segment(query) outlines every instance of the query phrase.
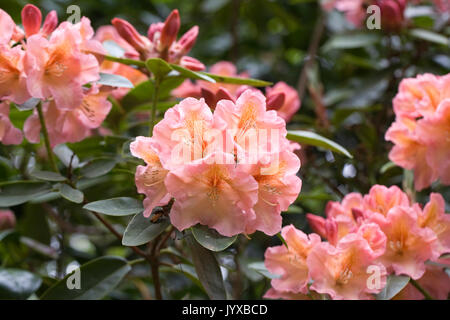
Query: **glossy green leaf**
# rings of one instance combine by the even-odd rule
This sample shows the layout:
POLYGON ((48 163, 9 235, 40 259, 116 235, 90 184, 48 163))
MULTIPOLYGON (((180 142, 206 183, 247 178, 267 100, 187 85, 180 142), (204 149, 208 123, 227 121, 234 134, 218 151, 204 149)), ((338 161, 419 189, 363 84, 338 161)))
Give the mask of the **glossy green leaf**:
POLYGON ((267 278, 272 279, 276 279, 280 277, 280 276, 270 273, 265 266, 264 262, 254 262, 248 264, 248 268, 257 272, 267 278))
POLYGON ((84 166, 81 168, 80 172, 83 176, 89 178, 93 178, 101 176, 106 174, 112 170, 115 167, 116 163, 115 159, 107 158, 97 158, 90 161, 84 166))
POLYGON ((0 299, 26 299, 39 288, 42 282, 41 278, 34 274, 27 271, 18 269, 14 269, 0 268, 0 299))
POLYGON ((40 180, 51 181, 61 182, 66 180, 66 177, 65 177, 58 173, 50 171, 33 171, 30 175, 35 178, 40 180))
POLYGON ((141 201, 133 198, 123 197, 118 197, 120 198, 115 198, 104 200, 97 201, 86 204, 83 208, 87 210, 90 210, 95 212, 113 216, 125 216, 133 214, 141 213, 144 209, 141 201))
POLYGON ((428 30, 422 29, 413 29, 409 31, 410 35, 416 38, 430 42, 446 46, 449 46, 450 44, 449 38, 445 36, 428 30))
POLYGON ((113 74, 104 73, 100 72, 100 78, 97 82, 98 84, 110 86, 115 87, 129 88, 133 88, 135 86, 128 79, 124 77, 119 75, 113 74))
POLYGON ((84 197, 83 193, 79 190, 73 188, 67 184, 62 184, 59 191, 60 191, 61 196, 70 201, 76 203, 82 203, 84 198, 84 197))
POLYGON ((158 58, 151 58, 146 61, 146 65, 147 69, 151 72, 157 77, 161 78, 168 74, 172 69, 171 67, 167 62, 162 59, 158 58))
POLYGON ((407 276, 403 276, 389 275, 387 278, 386 285, 380 293, 376 295, 377 300, 389 300, 391 299, 401 291, 409 282, 410 278, 407 276))
POLYGON ((81 266, 79 271, 80 277, 80 289, 68 289, 67 283, 72 284, 74 271, 65 277, 47 290, 41 297, 42 300, 97 300, 103 298, 114 289, 131 269, 130 265, 122 258, 110 256, 105 256, 91 261, 81 266))
POLYGON ((322 50, 326 52, 333 49, 349 49, 365 47, 373 44, 379 41, 380 37, 374 33, 364 33, 348 34, 338 35, 334 35, 323 45, 322 50))
POLYGON ((53 149, 54 154, 58 157, 63 164, 67 167, 71 166, 73 168, 77 168, 79 164, 79 159, 75 154, 67 145, 63 144, 56 145, 53 149))
POLYGON ((132 219, 128 225, 123 235, 122 244, 126 246, 138 246, 147 243, 151 241, 164 231, 170 224, 169 219, 161 219, 155 223, 151 222, 149 218, 144 217, 142 213, 137 213, 132 219))
POLYGON ((197 241, 199 243, 204 247, 209 250, 218 252, 224 250, 234 243, 237 238, 237 235, 230 237, 226 237, 220 234, 215 230, 203 225, 197 225, 191 228, 193 236, 197 241))
POLYGON ((223 76, 205 72, 197 72, 203 75, 207 76, 215 80, 216 82, 221 83, 234 84, 243 85, 247 85, 255 87, 264 87, 272 85, 272 83, 266 81, 255 79, 250 78, 234 77, 223 76))
POLYGON ((181 75, 187 78, 199 80, 203 80, 209 82, 215 83, 216 82, 213 78, 206 74, 198 72, 193 71, 174 64, 170 64, 171 68, 175 70, 181 75))
POLYGON ((16 181, 0 184, 0 207, 8 207, 18 205, 27 202, 32 199, 36 197, 41 196, 51 191, 51 186, 45 182, 29 181, 16 181))
POLYGON ((217 300, 222 300, 226 299, 226 292, 220 267, 214 254, 212 251, 208 250, 199 244, 192 236, 188 236, 186 239, 192 254, 192 258, 197 275, 205 290, 210 299, 217 300))
POLYGON ((297 142, 303 144, 311 145, 324 148, 335 152, 340 153, 350 158, 353 158, 351 154, 343 147, 335 142, 320 135, 313 132, 306 131, 300 130, 294 130, 292 131, 288 131, 287 137, 289 140, 297 142))

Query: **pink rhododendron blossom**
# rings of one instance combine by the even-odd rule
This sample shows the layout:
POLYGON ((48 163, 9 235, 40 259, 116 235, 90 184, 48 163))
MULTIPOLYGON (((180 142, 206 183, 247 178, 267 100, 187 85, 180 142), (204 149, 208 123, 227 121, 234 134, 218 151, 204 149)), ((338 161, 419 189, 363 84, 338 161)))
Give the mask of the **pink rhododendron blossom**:
POLYGON ((450 126, 450 75, 440 76, 425 74, 412 79, 405 79, 400 83, 399 92, 393 101, 396 120, 386 133, 386 140, 393 142, 394 146, 389 155, 390 160, 404 168, 414 171, 416 189, 421 190, 431 185, 435 180, 440 179, 442 184, 450 184, 449 170, 450 166, 450 144, 447 139, 450 126))
POLYGON ((370 293, 379 293, 385 285, 387 273, 385 268, 382 264, 374 261, 379 256, 372 249, 367 241, 358 234, 353 233, 346 236, 339 241, 336 247, 324 242, 314 247, 311 251, 307 259, 307 263, 313 283, 310 288, 320 293, 329 294, 332 299, 373 299, 370 293), (380 282, 378 285, 369 285, 370 279, 369 267, 376 267, 379 272, 380 282))
POLYGON ((140 35, 134 27, 128 22, 119 18, 113 18, 112 23, 121 37, 131 45, 140 55, 140 59, 145 61, 150 58, 160 58, 165 60, 170 63, 178 64, 189 69, 197 71, 204 69, 204 65, 199 61, 191 57, 186 56, 193 46, 198 35, 198 26, 194 26, 189 30, 177 41, 177 37, 180 26, 180 19, 178 10, 173 10, 164 23, 159 23, 151 24, 148 30, 147 37, 140 35))
MULTIPOLYGON (((67 110, 59 108, 53 100, 43 104, 43 112, 50 140, 52 146, 62 143, 69 142, 77 142, 82 140, 91 135, 93 129, 99 128, 111 109, 111 104, 107 99, 109 92, 102 89, 94 85, 92 88, 86 91, 80 104, 75 108, 67 110)), ((24 130, 27 140, 33 143, 38 143, 40 139, 41 124, 36 110, 26 121, 24 125, 24 130)))
POLYGON ((16 25, 8 13, 7 14, 4 10, 0 9, 0 30, 3 30, 0 34, 0 45, 8 45, 12 38, 16 25))
POLYGON ((7 45, 0 45, 0 99, 7 100, 20 104, 26 102, 30 97, 30 96, 27 90, 27 86, 26 77, 23 64, 24 60, 25 52, 18 46, 11 48, 7 45))
POLYGON ((314 233, 308 236, 290 224, 282 229, 282 235, 286 242, 287 246, 283 245, 268 248, 265 253, 265 265, 268 270, 275 275, 281 276, 279 278, 271 280, 271 284, 274 290, 278 292, 301 293, 308 293, 308 288, 307 286, 310 279, 309 270, 307 263, 307 257, 312 249, 321 242, 320 237, 314 233))
POLYGON ((231 236, 241 233, 245 231, 245 221, 248 215, 252 214, 251 210, 257 201, 258 193, 258 184, 252 176, 242 170, 242 166, 233 163, 234 159, 230 153, 222 156, 230 158, 227 162, 232 164, 208 164, 209 157, 215 157, 213 153, 204 158, 193 161, 176 170, 169 172, 166 181, 167 188, 176 200, 170 213, 171 223, 181 231, 198 223, 206 225, 216 230, 222 235, 231 236))
POLYGON ((8 103, 4 102, 0 102, 0 143, 7 145, 14 144, 21 144, 23 137, 22 132, 18 129, 14 127, 9 118, 9 111, 10 107, 8 103))

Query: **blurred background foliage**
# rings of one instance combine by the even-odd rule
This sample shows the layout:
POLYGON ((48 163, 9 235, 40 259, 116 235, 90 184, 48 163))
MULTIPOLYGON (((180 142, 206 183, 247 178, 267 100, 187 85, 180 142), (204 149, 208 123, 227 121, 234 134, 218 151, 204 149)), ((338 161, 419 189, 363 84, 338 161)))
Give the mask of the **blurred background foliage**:
MULTIPOLYGON (((355 29, 338 11, 322 15, 318 2, 313 0, 213 0, 181 1, 167 0, 153 1, 85 0, 81 1, 43 0, 31 2, 46 12, 56 10, 61 21, 67 16, 66 7, 76 3, 81 9, 81 14, 88 17, 95 28, 109 23, 113 17, 121 17, 131 22, 142 34, 146 33, 149 24, 164 20, 172 9, 179 8, 183 32, 195 25, 199 25, 200 33, 191 55, 209 66, 221 60, 234 61, 240 72, 248 71, 251 77, 275 82, 282 81, 303 91, 302 106, 287 128, 315 131, 343 145, 353 155, 353 159, 312 147, 303 146, 301 153, 302 167, 299 174, 303 181, 302 193, 288 212, 283 214, 283 224, 292 224, 305 231, 310 231, 304 213, 324 214, 324 208, 328 200, 338 200, 351 191, 366 193, 373 184, 402 185, 403 169, 389 164, 388 155, 391 145, 384 140, 384 134, 394 119, 392 101, 401 79, 421 73, 447 74, 450 69, 449 46, 440 40, 414 37, 407 29, 391 35, 380 30, 355 29), (320 36, 316 50, 310 46, 316 36, 320 36), (308 63, 308 71, 301 74, 308 63)), ((123 246, 73 203, 55 202, 62 216, 55 219, 53 209, 41 204, 26 204, 14 208, 19 224, 20 234, 30 241, 12 237, 0 245, 0 257, 4 266, 20 267, 46 275, 38 294, 65 272, 68 266, 82 264, 96 257, 107 254, 128 257, 132 254, 131 250, 123 246), (44 251, 37 249, 32 240, 44 245, 44 251)), ((237 298, 260 298, 268 287, 269 281, 247 267, 248 262, 262 261, 265 248, 281 242, 257 232, 249 240, 243 236, 231 247, 218 255, 224 272, 229 272, 232 295, 237 298), (240 281, 243 272, 246 276, 244 282, 240 281)), ((133 179, 134 167, 128 163, 119 165, 109 174, 86 186, 85 193, 90 201, 120 196, 137 197, 133 179)), ((162 269, 163 294, 168 298, 185 298, 206 297, 195 282, 170 268, 162 269)), ((124 282, 108 297, 113 298, 147 298, 150 294, 152 282, 147 265, 137 266, 124 282)), ((93 148, 102 156, 126 155, 127 151, 122 145, 127 140, 94 137, 70 146, 83 161, 93 156, 93 148)), ((428 6, 408 12, 412 26, 438 33, 448 38, 450 34, 448 15, 438 14, 428 6)), ((20 152, 1 146, 2 160, 15 162, 16 170, 4 165, 0 165, 0 180, 10 180, 31 165, 27 151, 20 152)), ((20 10, 28 1, 2 1, 1 7, 11 15, 15 21, 20 21, 20 10)), ((417 199, 421 202, 426 200, 430 191, 441 192, 445 199, 450 199, 450 188, 435 184, 419 194, 417 199)), ((127 222, 121 217, 111 219, 119 232, 123 232, 127 222)), ((28 114, 16 115, 16 122, 23 121, 28 114)), ((132 133, 145 135, 146 129, 132 133)), ((24 144, 24 151, 33 147, 24 144)))

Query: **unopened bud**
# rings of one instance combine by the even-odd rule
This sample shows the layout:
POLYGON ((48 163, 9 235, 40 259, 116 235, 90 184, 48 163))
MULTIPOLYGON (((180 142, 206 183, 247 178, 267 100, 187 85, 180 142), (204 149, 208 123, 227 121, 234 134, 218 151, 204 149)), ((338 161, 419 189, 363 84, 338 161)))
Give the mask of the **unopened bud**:
POLYGON ((26 37, 29 37, 39 32, 40 30, 42 20, 42 16, 41 12, 36 6, 29 4, 27 4, 22 10, 21 15, 22 19, 22 23, 25 31, 26 37))
POLYGON ((16 223, 16 219, 14 213, 10 210, 0 210, 0 231, 3 230, 10 229, 14 228, 16 223))
POLYGON ((57 14, 55 10, 51 10, 47 15, 44 21, 44 22, 41 33, 45 36, 47 36, 51 34, 56 28, 58 24, 58 19, 57 14))
POLYGON ((160 42, 160 46, 161 46, 160 50, 163 50, 169 48, 176 39, 178 33, 180 28, 180 18, 178 10, 174 9, 171 13, 167 18, 162 29, 161 33, 160 42))

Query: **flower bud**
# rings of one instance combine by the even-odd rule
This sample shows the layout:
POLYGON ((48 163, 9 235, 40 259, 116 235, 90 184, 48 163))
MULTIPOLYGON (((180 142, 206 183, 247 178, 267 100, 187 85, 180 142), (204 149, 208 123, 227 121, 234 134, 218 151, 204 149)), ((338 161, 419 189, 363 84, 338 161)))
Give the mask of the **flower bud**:
POLYGON ((285 95, 283 92, 281 92, 267 96, 267 109, 270 110, 279 110, 283 105, 285 101, 285 95))
POLYGON ((171 13, 167 18, 165 22, 161 32, 160 45, 161 46, 160 50, 163 50, 169 48, 176 39, 180 28, 180 18, 178 10, 174 9, 171 13))
POLYGON ((326 238, 325 220, 323 217, 313 214, 308 213, 306 216, 308 222, 310 226, 313 231, 321 236, 321 237, 326 238))
POLYGON ((235 100, 232 96, 231 94, 227 89, 223 88, 219 88, 219 89, 216 94, 216 99, 217 101, 224 100, 230 100, 234 102, 235 102, 235 100))
POLYGON ((22 19, 22 23, 25 31, 26 37, 29 37, 39 32, 41 25, 42 20, 42 16, 41 12, 36 6, 29 4, 27 4, 22 10, 21 15, 22 19))
POLYGON ((325 227, 327 238, 330 244, 335 245, 337 244, 338 240, 338 226, 335 220, 330 218, 325 221, 325 227))
POLYGON ((181 37, 177 43, 177 54, 179 58, 189 52, 195 43, 196 40, 199 32, 199 30, 198 26, 195 26, 190 29, 181 37))
POLYGON ((58 24, 58 19, 57 14, 55 10, 51 10, 47 15, 44 22, 41 33, 45 36, 48 36, 54 31, 58 24))
POLYGON ((14 213, 10 210, 0 210, 0 231, 3 230, 10 229, 14 228, 16 223, 16 219, 14 213))
POLYGON ((208 89, 204 88, 201 88, 201 95, 205 100, 206 104, 212 109, 214 109, 217 102, 214 93, 208 89))
POLYGON ((406 0, 377 0, 376 4, 380 7, 382 28, 387 31, 394 31, 399 29, 403 26, 404 20, 404 13, 406 5, 406 0))
POLYGON ((188 56, 183 56, 180 61, 180 65, 185 68, 195 71, 200 71, 205 69, 205 67, 203 63, 196 59, 188 56))
POLYGON ((120 36, 124 39, 139 52, 142 53, 148 52, 147 51, 150 46, 150 43, 148 39, 138 33, 136 29, 128 22, 122 19, 118 18, 114 18, 112 21, 113 26, 115 27, 120 36))

